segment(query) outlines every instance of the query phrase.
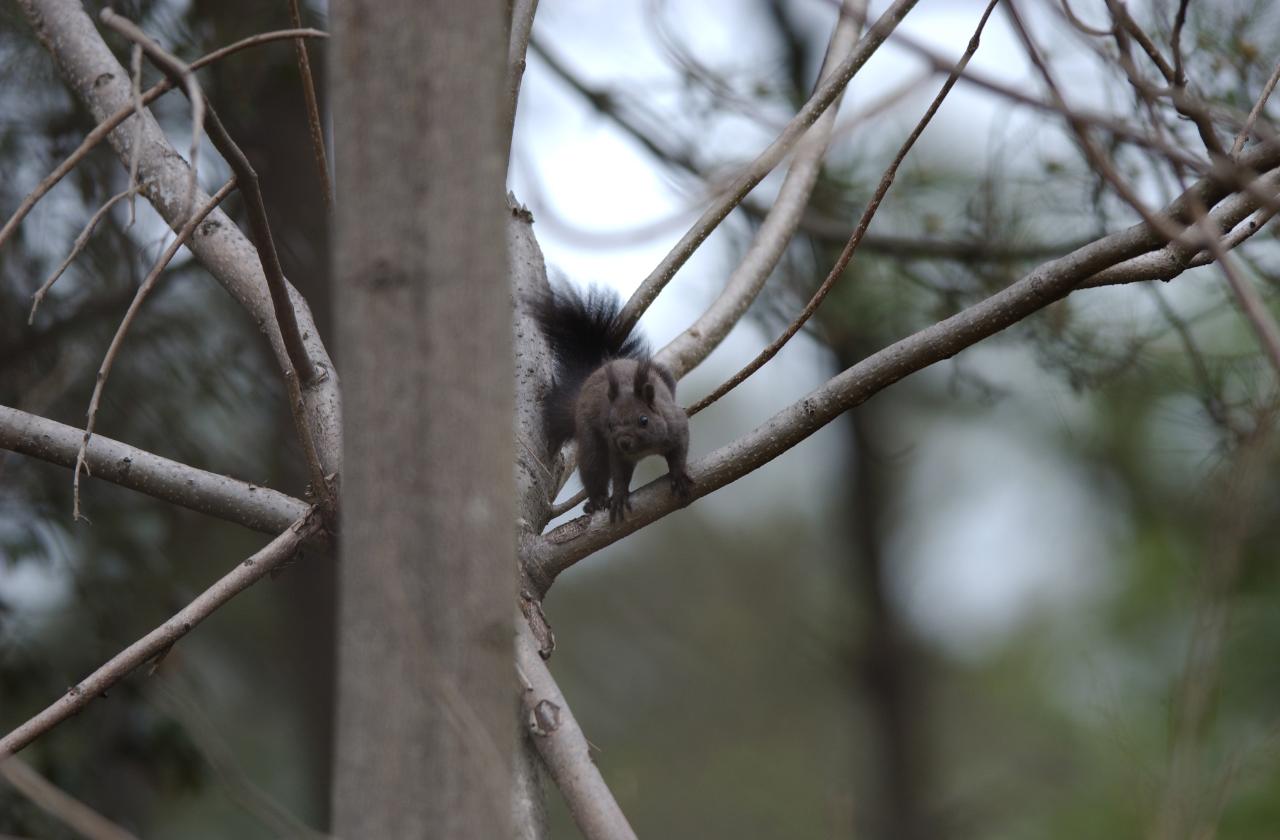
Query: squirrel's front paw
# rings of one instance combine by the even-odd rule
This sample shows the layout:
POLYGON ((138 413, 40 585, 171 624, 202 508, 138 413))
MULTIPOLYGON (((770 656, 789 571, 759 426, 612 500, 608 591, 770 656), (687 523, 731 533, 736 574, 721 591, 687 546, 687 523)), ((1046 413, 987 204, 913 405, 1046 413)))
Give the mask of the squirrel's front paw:
POLYGON ((678 498, 687 503, 692 497, 694 482, 687 472, 681 472, 679 473, 672 473, 670 477, 672 491, 678 498))
POLYGON ((629 492, 623 491, 621 492, 615 492, 610 501, 609 509, 610 511, 610 523, 625 520, 625 512, 631 510, 631 504, 629 498, 629 492))
POLYGON ((605 509, 608 505, 608 496, 592 497, 583 505, 583 513, 590 515, 597 511, 605 509))

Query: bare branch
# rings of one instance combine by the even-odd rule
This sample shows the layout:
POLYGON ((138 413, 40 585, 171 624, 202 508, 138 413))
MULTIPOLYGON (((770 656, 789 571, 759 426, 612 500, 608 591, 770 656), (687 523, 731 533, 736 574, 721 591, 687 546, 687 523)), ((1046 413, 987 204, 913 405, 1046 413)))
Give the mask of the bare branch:
MULTIPOLYGON (((1156 151, 1198 173, 1205 173, 1211 167, 1206 161, 1114 117, 1091 110, 1060 105, 1054 102, 1048 102, 972 69, 966 69, 961 78, 965 82, 1036 110, 1060 115, 1081 124, 1102 129, 1117 138, 1141 147, 1156 151)), ((949 59, 910 35, 899 32, 894 34, 894 43, 918 55, 940 73, 949 71, 953 64, 949 59)))
POLYGON ((1175 69, 1165 58, 1146 32, 1129 13, 1121 0, 1106 0, 1107 5, 1111 12, 1117 24, 1116 31, 1121 29, 1134 39, 1170 85, 1177 86, 1178 75, 1175 69))
POLYGON ((96 811, 51 783, 23 761, 15 757, 0 760, 0 775, 30 801, 75 832, 90 840, 138 840, 134 835, 109 820, 96 811))
MULTIPOLYGON (((314 82, 305 39, 299 37, 294 40, 296 54, 301 78, 310 134, 326 208, 333 210, 333 197, 323 133, 314 82)), ((302 27, 298 0, 289 0, 289 9, 291 21, 296 30, 302 27)))
POLYGON ((636 836, 590 755, 588 742, 559 688, 539 653, 539 647, 523 617, 517 615, 516 664, 522 683, 521 701, 526 725, 531 733, 533 742, 565 799, 575 823, 586 840, 635 840, 636 836))
MULTIPOLYGON (((792 447, 840 415, 896 382, 1001 331, 1071 293, 1079 283, 1109 267, 1164 246, 1164 238, 1145 224, 1138 224, 1092 242, 1062 257, 1043 264, 1010 286, 948 318, 927 327, 865 358, 735 441, 688 465, 697 496, 705 495, 748 474, 792 447)), ((522 561, 539 595, 544 595, 560 572, 592 553, 684 505, 672 495, 665 476, 631 493, 633 508, 624 522, 609 524, 605 515, 577 518, 522 546, 522 561)), ((1227 196, 1227 190, 1217 178, 1204 177, 1161 212, 1169 218, 1187 218, 1194 203, 1211 208, 1227 196)), ((1280 143, 1263 143, 1247 151, 1240 162, 1249 168, 1267 170, 1280 166, 1280 143)))
POLYGON ((86 425, 73 476, 73 519, 81 520, 79 487, 81 470, 86 470, 86 454, 95 423, 99 402, 109 374, 126 334, 143 302, 172 258, 191 236, 199 225, 232 190, 236 184, 234 176, 197 212, 191 216, 170 245, 162 253, 138 290, 115 333, 98 371, 86 418, 86 425))
POLYGON ((166 651, 204 619, 245 589, 291 558, 308 539, 322 530, 322 519, 313 508, 263 548, 242 562, 163 624, 126 648, 86 678, 72 687, 53 704, 0 739, 0 759, 15 754, 33 741, 82 709, 138 667, 166 651))
POLYGON ((533 25, 538 5, 538 0, 514 0, 511 4, 511 15, 507 63, 505 123, 503 127, 503 134, 509 159, 518 104, 519 95, 526 66, 526 56, 529 48, 533 25))
POLYGON ((1200 223, 1206 234, 1206 243, 1257 336, 1261 345, 1277 374, 1280 375, 1280 330, 1255 288, 1241 276, 1232 257, 1222 246, 1206 214, 1200 223))
MULTIPOLYGON (((1278 63, 1265 85, 1249 114, 1244 125, 1234 140, 1230 153, 1232 157, 1238 156, 1248 138, 1252 133, 1255 125, 1266 103, 1280 80, 1280 63, 1278 63)), ((1185 9, 1185 0, 1183 5, 1185 9)))
POLYGON ((126 198, 132 198, 141 188, 131 180, 131 186, 107 200, 91 218, 74 241, 71 251, 58 267, 33 295, 32 305, 28 319, 28 326, 33 323, 39 306, 52 287, 86 246, 95 228, 115 204, 126 198))
MULTIPOLYGON (((1181 237, 1158 250, 1137 256, 1099 272, 1076 288, 1088 288, 1153 280, 1171 280, 1190 268, 1206 265, 1213 261, 1213 254, 1207 250, 1196 251, 1202 241, 1201 230, 1190 230, 1181 237)), ((1256 189, 1231 196, 1208 215, 1215 229, 1226 236, 1221 241, 1222 249, 1230 251, 1260 231, 1273 214, 1270 208, 1260 209, 1254 192, 1269 190, 1274 199, 1280 186, 1280 172, 1273 171, 1256 181, 1256 189)))
POLYGON ((1180 0, 1171 33, 1171 41, 1176 85, 1185 86, 1187 82, 1183 61, 1181 42, 1182 33, 1187 17, 1189 0, 1180 0))
MULTIPOLYGON (((100 15, 102 22, 129 38, 158 64, 167 59, 168 68, 173 71, 169 76, 170 82, 176 86, 181 85, 191 105, 192 111, 191 143, 188 161, 189 169, 189 180, 185 204, 189 214, 195 211, 194 199, 198 183, 198 152, 203 131, 205 99, 192 67, 176 59, 129 22, 107 7, 100 15)), ((130 167, 131 177, 136 176, 136 156, 130 167)), ((135 107, 140 111, 140 95, 135 94, 135 107)))
MULTIPOLYGON (((131 51, 131 89, 133 100, 134 115, 140 115, 144 107, 141 89, 142 59, 142 48, 135 43, 131 51)), ((130 145, 132 150, 129 165, 129 184, 131 189, 137 185, 138 165, 138 149, 141 143, 142 120, 138 119, 134 121, 134 134, 130 145)), ((129 227, 136 222, 136 190, 130 195, 129 204, 129 227)))
MULTIPOLYGON (((136 113, 136 104, 131 100, 129 104, 121 107, 100 122, 85 138, 78 147, 38 184, 24 199, 0 230, 0 248, 4 245, 36 204, 98 144, 120 125, 136 113)), ((192 70, 199 69, 238 51, 261 44, 293 38, 328 38, 328 33, 313 29, 299 29, 261 33, 241 40, 207 54, 190 65, 192 70)), ((141 105, 146 106, 174 87, 166 78, 154 85, 141 95, 141 105)), ((136 148, 140 141, 136 135, 125 147, 130 150, 136 148)), ((28 5, 33 12, 36 6, 28 0, 28 5)), ((136 176, 131 158, 130 171, 136 176)))
MULTIPOLYGON (((727 280, 720 294, 697 320, 659 352, 655 357, 679 379, 701 362, 719 345, 747 311, 781 258, 801 221, 813 189, 822 170, 822 162, 830 141, 839 105, 838 100, 823 114, 797 145, 796 153, 775 201, 757 232, 754 240, 727 280)), ((831 37, 820 79, 825 79, 845 57, 858 37, 857 20, 865 18, 866 3, 845 0, 831 37)))
MULTIPOLYGON (((189 466, 96 434, 86 453, 86 465, 93 476, 174 504, 270 534, 277 534, 307 512, 307 503, 274 490, 189 466)), ((83 433, 80 429, 0 405, 0 448, 69 468, 75 467, 83 433)))
POLYGON ((857 44, 853 51, 824 81, 777 138, 750 164, 738 176, 723 194, 713 202, 655 269, 644 280, 623 309, 620 319, 620 328, 629 329, 637 323, 640 317, 674 275, 700 245, 757 184, 771 171, 831 104, 854 76, 919 0, 895 0, 857 44))
POLYGON ((881 179, 861 218, 829 273, 800 314, 781 335, 731 378, 688 409, 688 414, 692 416, 713 403, 747 378, 776 355, 780 350, 803 326, 816 311, 847 267, 885 196, 892 185, 899 167, 954 86, 958 78, 979 46, 981 34, 998 0, 990 0, 962 56, 920 120, 903 143, 881 179))
POLYGON ((189 67, 174 57, 131 22, 107 8, 103 10, 100 17, 104 23, 139 44, 150 59, 175 85, 182 80, 194 111, 202 117, 207 109, 210 139, 231 167, 244 194, 254 243, 261 261, 279 328, 282 334, 291 364, 304 383, 312 383, 319 374, 304 345, 275 248, 256 174, 245 155, 229 136, 213 109, 207 105, 189 67))

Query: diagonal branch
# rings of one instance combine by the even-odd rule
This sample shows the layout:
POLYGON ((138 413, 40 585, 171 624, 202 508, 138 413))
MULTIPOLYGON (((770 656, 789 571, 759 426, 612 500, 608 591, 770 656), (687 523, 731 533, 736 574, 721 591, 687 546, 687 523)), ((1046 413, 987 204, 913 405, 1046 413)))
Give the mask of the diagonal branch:
POLYGON ((895 0, 863 37, 850 54, 824 81, 777 138, 741 172, 725 192, 709 206, 690 229, 644 280, 623 309, 619 323, 621 329, 631 329, 665 286, 702 243, 742 200, 764 179, 835 100, 855 75, 919 0, 895 0))
MULTIPOLYGON (((136 448, 101 435, 96 435, 86 451, 86 463, 93 477, 149 495, 155 498, 269 534, 277 534, 307 512, 307 503, 275 490, 203 470, 136 448)), ((83 430, 0 404, 0 448, 69 468, 75 466, 83 430)))
MULTIPOLYGON (((103 122, 127 108, 122 124, 134 112, 128 74, 107 46, 79 0, 18 0, 18 4, 70 89, 96 119, 103 122)), ((292 364, 277 322, 260 261, 242 231, 220 210, 214 211, 190 246, 193 254, 240 304, 267 339, 282 371, 292 364)), ((339 382, 305 300, 286 283, 286 290, 296 314, 308 354, 327 375, 300 389, 303 415, 316 443, 316 451, 326 474, 341 474, 341 400, 339 382)), ((186 218, 181 203, 189 170, 148 109, 143 111, 138 178, 152 185, 145 194, 159 213, 175 231, 186 218)), ((133 153, 131 125, 119 125, 105 134, 123 165, 128 166, 133 153)))
MULTIPOLYGON (((209 138, 232 169, 245 197, 252 237, 262 265, 279 329, 282 334, 292 367, 300 376, 304 384, 311 384, 319 374, 303 343, 298 323, 286 290, 286 284, 275 247, 256 174, 243 152, 231 138, 197 86, 187 84, 184 89, 191 101, 193 112, 203 115, 207 109, 209 138)), ((102 11, 101 18, 104 23, 137 43, 157 67, 176 85, 194 79, 190 67, 174 57, 131 22, 107 8, 102 11)), ((194 159, 190 164, 194 179, 194 159)))
MULTIPOLYGON (((85 138, 78 147, 38 184, 24 199, 0 230, 0 248, 4 245, 38 202, 94 148, 114 130, 139 110, 174 88, 167 78, 158 82, 127 105, 121 107, 97 125, 85 138)), ((328 38, 328 33, 313 29, 295 29, 269 32, 251 36, 216 50, 191 63, 191 69, 196 70, 243 49, 269 42, 293 38, 328 38)), ((127 146, 132 149, 140 144, 136 135, 127 146)), ((137 175, 130 160, 131 182, 137 175)))
POLYGON ((159 627, 126 648, 86 678, 72 687, 54 703, 0 739, 0 760, 16 753, 36 739, 79 711, 141 665, 161 655, 202 621, 236 595, 291 558, 308 539, 322 530, 323 521, 313 508, 262 549, 237 565, 223 577, 159 627))
MULTIPOLYGON (((838 96, 836 103, 823 114, 799 143, 793 160, 774 202, 742 259, 726 281, 720 294, 697 320, 659 352, 655 357, 678 379, 702 362, 723 340, 744 315, 761 290, 794 236, 822 169, 822 162, 830 142, 839 104, 838 96)), ((857 37, 857 19, 865 17, 865 2, 857 9, 851 0, 845 0, 831 37, 820 80, 825 79, 846 56, 857 37)))
POLYGON ((33 295, 32 305, 27 322, 30 326, 34 321, 39 306, 52 287, 86 246, 90 237, 100 221, 116 203, 126 198, 131 200, 141 187, 132 181, 130 187, 108 199, 90 219, 76 238, 69 254, 33 295))
POLYGON ((509 161, 520 91, 526 66, 526 56, 529 48, 533 25, 538 5, 538 0, 512 0, 508 41, 507 72, 505 91, 506 100, 504 112, 503 138, 506 154, 509 161))
POLYGON ((521 703, 524 713, 524 723, 538 752, 565 799, 575 823, 586 840, 635 840, 636 836, 590 755, 587 739, 539 652, 539 647, 523 617, 517 615, 516 667, 522 682, 521 703))
POLYGON ((51 783, 23 761, 15 757, 0 760, 0 775, 31 802, 80 835, 91 840, 138 840, 135 836, 51 783))
POLYGON ((784 332, 744 367, 710 394, 688 408, 687 413, 692 416, 712 404, 742 382, 775 356, 790 339, 795 336, 822 303, 846 269, 896 176, 898 169, 936 113, 979 46, 981 34, 998 0, 990 0, 963 54, 924 114, 903 143, 881 179, 861 218, 829 273, 798 317, 790 324, 784 332))
MULTIPOLYGON (((330 211, 333 207, 333 196, 325 145, 314 81, 305 39, 299 37, 294 40, 296 55, 303 87, 304 102, 308 117, 308 125, 325 204, 330 211)), ((289 9, 291 22, 295 29, 302 29, 301 17, 298 0, 289 0, 289 9)))
POLYGON ((201 208, 193 213, 180 230, 174 240, 159 257, 152 269, 138 289, 114 335, 98 371, 87 414, 83 438, 74 469, 73 484, 73 519, 80 520, 80 474, 86 467, 85 456, 93 431, 100 401, 108 376, 121 347, 126 334, 146 298, 175 254, 190 238, 198 226, 235 187, 237 180, 233 177, 201 208))

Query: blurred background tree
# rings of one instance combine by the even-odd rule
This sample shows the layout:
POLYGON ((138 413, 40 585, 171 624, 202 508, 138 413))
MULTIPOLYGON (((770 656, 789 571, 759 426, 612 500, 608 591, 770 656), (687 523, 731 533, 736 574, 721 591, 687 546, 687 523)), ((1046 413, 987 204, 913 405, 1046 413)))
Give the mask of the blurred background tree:
MULTIPOLYGON (((1086 291, 878 395, 776 462, 594 557, 559 583, 547 605, 561 643, 551 664, 640 837, 1107 838, 1113 836, 1270 838, 1280 822, 1277 533, 1280 509, 1274 441, 1275 377, 1212 265, 1164 283, 1086 291)), ((510 184, 531 207, 546 256, 574 279, 634 288, 710 191, 775 133, 812 89, 835 12, 826 0, 590 3, 541 0, 517 127, 510 184)), ((332 708, 333 575, 331 561, 311 557, 222 610, 145 679, 135 677, 24 753, 50 779, 143 836, 281 836, 326 827, 332 708)), ((732 438, 866 355, 1012 282, 1043 259, 1134 221, 1055 118, 961 85, 906 163, 862 248, 811 326, 770 365, 694 422, 694 457, 732 438)), ((83 491, 91 525, 72 522, 68 471, 10 454, 0 461, 0 707, 7 729, 201 590, 221 562, 262 542, 242 529, 90 480, 83 491)), ((258 332, 193 261, 174 265, 133 332, 101 411, 101 433, 186 462, 301 495, 304 478, 279 382, 258 332)), ((117 161, 100 148, 41 204, 0 256, 0 403, 80 424, 97 364, 165 229, 145 203, 113 210, 28 328, 29 299, 93 210, 126 183, 117 161)), ((852 85, 803 228, 746 323, 680 386, 686 402, 710 390, 791 320, 829 269, 886 164, 941 82, 891 43, 852 85)), ((201 82, 260 173, 285 268, 327 329, 326 229, 291 46, 282 42, 214 65, 201 82)), ((11 208, 92 127, 17 13, 0 4, 0 208, 11 208)), ((1280 10, 1261 0, 1191 3, 1181 42, 1197 96, 1247 112, 1275 67, 1280 10)), ((1021 3, 1075 100, 1119 114, 1141 114, 1145 102, 1117 69, 1118 44, 1073 28, 1059 3, 1021 3)), ((113 5, 186 58, 260 30, 288 27, 287 4, 156 1, 113 5)), ((660 347, 703 309, 751 239, 775 182, 716 233, 645 320, 660 347)), ((922 3, 904 28, 955 57, 976 23, 982 3, 922 3)), ((1039 93, 1009 22, 997 11, 972 66, 1039 93)), ((1111 163, 1158 205, 1181 191, 1175 174, 1128 146, 1115 145, 1111 163)), ((6 788, 0 791, 0 831, 42 838, 66 833, 6 788)), ((1274 311, 1276 246, 1266 231, 1235 253, 1274 311)), ((1180 3, 1151 0, 1129 10, 1167 48, 1180 3)), ((171 96, 156 111, 179 149, 190 132, 186 106, 171 96)), ((1104 27, 1106 2, 1075 2, 1080 19, 1104 27)), ((554 792, 552 836, 576 836, 554 792)), ((221 184, 227 170, 209 153, 201 181, 221 184)), ((305 22, 325 28, 323 4, 312 5, 305 22)))

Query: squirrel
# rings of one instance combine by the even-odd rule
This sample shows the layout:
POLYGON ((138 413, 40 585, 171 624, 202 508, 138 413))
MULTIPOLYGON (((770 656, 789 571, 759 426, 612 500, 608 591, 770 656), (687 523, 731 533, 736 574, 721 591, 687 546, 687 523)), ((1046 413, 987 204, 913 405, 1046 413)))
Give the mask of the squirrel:
POLYGON ((675 402, 676 380, 669 370, 654 361, 647 343, 636 331, 621 329, 621 299, 611 291, 592 286, 584 295, 569 287, 554 288, 534 301, 533 313, 550 346, 556 371, 544 407, 544 422, 552 452, 557 452, 568 439, 576 438, 579 472, 588 498, 583 511, 588 514, 608 508, 611 522, 621 521, 630 508, 629 487, 636 463, 652 454, 666 458, 673 493, 687 503, 694 487, 686 465, 689 437, 687 413, 675 402))

